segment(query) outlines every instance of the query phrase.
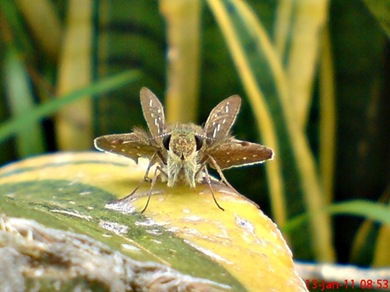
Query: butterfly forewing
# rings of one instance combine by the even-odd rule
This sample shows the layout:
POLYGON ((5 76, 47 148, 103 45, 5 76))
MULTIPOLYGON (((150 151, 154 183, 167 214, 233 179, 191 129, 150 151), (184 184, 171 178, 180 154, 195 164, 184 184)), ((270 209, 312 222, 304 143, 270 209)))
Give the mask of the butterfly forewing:
MULTIPOLYGON (((261 163, 268 159, 272 159, 273 155, 273 151, 269 148, 260 144, 253 143, 245 141, 237 140, 232 138, 216 146, 212 147, 205 152, 211 156, 222 170, 234 167, 238 167, 248 165, 261 163)), ((211 164, 209 165, 214 168, 216 167, 211 164)))
POLYGON ((95 147, 99 150, 124 156, 128 157, 138 162, 138 157, 144 157, 150 159, 156 153, 157 149, 156 147, 152 146, 148 137, 147 134, 140 130, 135 130, 134 132, 126 134, 115 134, 102 136, 95 139, 94 142, 95 147))
POLYGON ((140 97, 143 114, 148 126, 150 132, 153 138, 160 137, 163 132, 165 128, 165 119, 163 107, 157 97, 147 88, 143 87, 140 92, 140 97))
POLYGON ((219 103, 211 112, 205 124, 204 128, 205 134, 208 139, 210 145, 219 140, 224 139, 228 135, 231 128, 237 116, 241 103, 241 99, 238 95, 234 95, 219 103))

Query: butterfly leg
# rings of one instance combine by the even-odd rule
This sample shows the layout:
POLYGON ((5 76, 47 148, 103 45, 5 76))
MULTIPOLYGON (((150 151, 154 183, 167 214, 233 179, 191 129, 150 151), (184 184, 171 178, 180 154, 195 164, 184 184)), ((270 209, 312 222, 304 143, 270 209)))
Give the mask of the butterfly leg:
POLYGON ((155 162, 153 160, 155 156, 155 153, 151 158, 146 171, 143 179, 140 184, 145 181, 149 182, 152 180, 149 177, 149 172, 151 168, 155 162))
POLYGON ((148 198, 146 203, 144 207, 141 211, 140 213, 143 213, 147 208, 149 204, 151 196, 152 191, 156 182, 158 177, 162 174, 166 176, 167 176, 165 172, 163 170, 159 165, 157 165, 155 171, 154 170, 154 175, 152 179, 150 188, 147 195, 148 195, 148 198), (159 173, 156 172, 160 171, 159 172, 159 173))
MULTIPOLYGON (((140 187, 144 182, 149 182, 152 180, 149 177, 149 172, 151 168, 155 162, 151 159, 147 168, 147 169, 143 178, 132 192, 128 195, 127 195, 125 199, 126 199, 132 196, 140 187)), ((152 157, 153 159, 153 156, 152 157)))
POLYGON ((218 207, 220 209, 223 211, 225 210, 224 208, 220 206, 215 197, 215 195, 213 189, 211 185, 211 180, 206 166, 204 165, 203 167, 205 175, 205 177, 211 191, 212 197, 215 203, 218 207))
POLYGON ((228 182, 223 173, 221 169, 213 157, 209 155, 207 155, 207 160, 205 161, 209 161, 216 170, 221 179, 224 184, 233 190, 237 193, 238 193, 232 185, 228 182))

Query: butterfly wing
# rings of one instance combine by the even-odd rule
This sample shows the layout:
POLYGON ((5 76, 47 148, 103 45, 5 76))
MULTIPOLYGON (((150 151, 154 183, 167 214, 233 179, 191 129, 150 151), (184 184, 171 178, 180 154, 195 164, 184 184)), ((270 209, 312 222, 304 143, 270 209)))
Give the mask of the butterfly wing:
POLYGON ((150 143, 150 139, 146 133, 140 130, 135 130, 134 132, 125 134, 116 134, 101 136, 94 140, 94 144, 95 148, 101 151, 117 154, 123 156, 128 157, 134 160, 138 163, 138 158, 142 157, 150 159, 155 154, 158 149, 157 147, 150 143))
MULTIPOLYGON (((209 148, 205 153, 210 156, 214 159, 216 163, 222 170, 234 167, 238 167, 248 165, 257 164, 273 158, 273 151, 269 148, 260 144, 243 141, 231 138, 222 143, 209 148)), ((210 164, 211 168, 215 168, 214 164, 210 164)))
POLYGON ((143 87, 140 92, 140 99, 144 117, 147 123, 149 130, 151 134, 154 139, 162 135, 165 128, 165 119, 163 107, 157 97, 147 88, 143 87))
POLYGON ((234 123, 240 108, 241 104, 241 99, 238 95, 234 95, 219 103, 211 112, 205 124, 204 129, 205 134, 208 139, 210 146, 216 141, 223 139, 228 135, 231 128, 234 123))

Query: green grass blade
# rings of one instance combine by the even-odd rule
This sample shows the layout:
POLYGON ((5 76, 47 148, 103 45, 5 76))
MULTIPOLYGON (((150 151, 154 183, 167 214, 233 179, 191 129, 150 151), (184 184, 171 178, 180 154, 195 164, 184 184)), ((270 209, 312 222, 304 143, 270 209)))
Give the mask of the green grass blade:
MULTIPOLYGON (((334 215, 345 215, 360 216, 366 219, 372 220, 382 224, 390 225, 390 207, 384 204, 369 201, 359 200, 350 201, 334 204, 317 211, 334 215)), ((282 229, 284 232, 291 233, 296 231, 299 227, 310 219, 315 214, 306 213, 301 215, 297 216, 290 220, 286 226, 282 229)))
POLYGON ((11 136, 16 134, 19 130, 29 126, 32 123, 51 115, 66 105, 87 96, 93 96, 103 94, 129 84, 134 81, 140 76, 137 71, 131 70, 103 80, 99 81, 92 85, 57 98, 54 98, 50 101, 35 107, 34 109, 22 116, 13 118, 8 121, 1 124, 0 127, 0 143, 11 136))
POLYGON ((390 5, 388 0, 365 0, 364 2, 370 11, 376 19, 380 24, 385 32, 388 38, 390 38, 390 5))
MULTIPOLYGON (((13 48, 9 47, 5 56, 4 73, 6 79, 5 83, 8 103, 11 114, 14 118, 22 118, 30 111, 34 108, 34 99, 30 85, 28 74, 24 65, 17 51, 13 48)), ((43 131, 39 122, 29 123, 29 125, 17 132, 17 152, 20 157, 24 157, 43 152, 45 151, 43 131)))
POLYGON ((320 111, 320 135, 319 133, 320 151, 319 158, 320 170, 326 203, 330 203, 333 198, 333 190, 335 169, 336 145, 336 115, 335 86, 332 50, 328 27, 326 28, 323 37, 319 79, 320 111))
POLYGON ((56 60, 60 51, 62 32, 61 21, 57 12, 54 2, 47 0, 38 0, 34 1, 34 5, 31 5, 31 2, 27 0, 17 0, 16 3, 17 7, 22 13, 34 37, 37 41, 36 43, 51 60, 56 60))

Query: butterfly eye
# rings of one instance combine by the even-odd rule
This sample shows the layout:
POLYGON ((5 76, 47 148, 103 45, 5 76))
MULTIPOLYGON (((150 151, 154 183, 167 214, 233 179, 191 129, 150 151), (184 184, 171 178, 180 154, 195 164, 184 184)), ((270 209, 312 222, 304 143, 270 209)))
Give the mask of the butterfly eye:
POLYGON ((203 141, 200 137, 196 136, 195 137, 196 147, 196 151, 199 151, 203 145, 203 141))
POLYGON ((164 137, 162 142, 164 147, 165 147, 166 150, 169 150, 169 146, 171 138, 171 134, 169 134, 164 137))

